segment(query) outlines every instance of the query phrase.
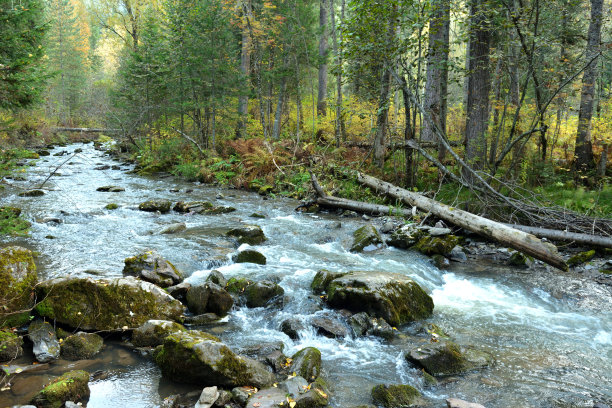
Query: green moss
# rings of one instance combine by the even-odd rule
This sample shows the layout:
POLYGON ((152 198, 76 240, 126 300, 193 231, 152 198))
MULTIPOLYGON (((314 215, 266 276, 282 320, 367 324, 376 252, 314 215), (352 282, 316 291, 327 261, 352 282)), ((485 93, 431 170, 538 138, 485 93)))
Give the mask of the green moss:
POLYGON ((567 264, 571 267, 577 266, 587 262, 594 258, 596 251, 594 250, 589 250, 591 251, 587 251, 579 253, 571 257, 567 262, 567 264))
POLYGON ((533 264, 533 258, 522 253, 517 251, 514 251, 508 260, 508 264, 513 266, 527 268, 532 262, 533 264))
POLYGON ((4 248, 0 250, 0 303, 3 307, 0 313, 0 327, 10 327, 22 325, 29 321, 29 312, 20 312, 26 309, 29 309, 32 305, 34 289, 38 280, 32 252, 24 248, 14 246, 4 248))
POLYGON ((237 254, 234 258, 234 262, 239 263, 252 263, 256 264, 265 265, 267 261, 265 256, 259 252, 254 250, 243 250, 237 254))
POLYGON ((245 278, 230 278, 227 283, 225 289, 230 293, 239 294, 243 293, 250 284, 253 282, 245 278))
POLYGON ((0 235, 4 235, 23 236, 28 234, 31 223, 21 218, 20 219, 21 209, 14 207, 8 207, 0 207, 0 235))
POLYGON ((415 388, 409 385, 378 385, 373 388, 371 393, 373 401, 377 405, 387 408, 392 408, 409 407, 414 405, 420 399, 421 395, 415 388))
POLYGON ((216 365, 216 369, 233 379, 238 384, 249 384, 252 376, 249 372, 247 364, 236 356, 230 349, 224 346, 220 350, 223 357, 216 365))
POLYGON ((118 209, 118 204, 114 203, 111 203, 107 204, 104 208, 108 210, 113 210, 118 209))
POLYGON ((354 231, 353 236, 354 240, 350 250, 352 252, 361 252, 367 247, 371 245, 378 245, 382 244, 382 240, 378 232, 374 226, 370 225, 366 225, 354 231))
POLYGON ((315 276, 311 284, 311 288, 315 294, 322 294, 329 291, 329 286, 332 281, 347 274, 345 273, 332 272, 327 270, 319 270, 315 276))
POLYGON ((418 243, 413 247, 422 253, 429 256, 437 254, 442 255, 448 255, 452 250, 459 242, 459 238, 453 235, 449 235, 442 237, 436 237, 428 236, 421 238, 418 243))
POLYGON ((90 391, 88 385, 89 375, 86 371, 80 370, 67 372, 52 382, 41 391, 31 402, 38 407, 49 408, 59 408, 63 406, 66 401, 81 402, 86 402, 89 398, 90 391))

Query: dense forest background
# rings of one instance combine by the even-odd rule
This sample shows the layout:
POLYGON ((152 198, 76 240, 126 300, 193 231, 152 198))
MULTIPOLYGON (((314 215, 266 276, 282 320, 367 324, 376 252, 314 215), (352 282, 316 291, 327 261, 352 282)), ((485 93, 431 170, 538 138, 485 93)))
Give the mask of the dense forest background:
POLYGON ((0 142, 5 149, 67 140, 55 127, 107 128, 107 133, 134 156, 143 172, 171 171, 189 179, 253 188, 264 194, 284 194, 302 198, 309 187, 309 169, 328 176, 328 190, 345 197, 364 198, 349 174, 350 169, 362 169, 400 185, 434 193, 440 200, 486 211, 489 203, 478 193, 485 186, 514 199, 536 199, 548 205, 560 205, 595 216, 610 217, 612 206, 609 159, 612 143, 612 62, 610 2, 602 0, 262 0, 0 0, 0 142))

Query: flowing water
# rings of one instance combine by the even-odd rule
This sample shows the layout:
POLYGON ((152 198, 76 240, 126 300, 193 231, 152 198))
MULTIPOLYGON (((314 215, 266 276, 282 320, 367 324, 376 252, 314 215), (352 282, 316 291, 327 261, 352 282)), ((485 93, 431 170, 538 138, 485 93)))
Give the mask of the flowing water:
MULTIPOLYGON (((390 248, 366 254, 348 253, 353 230, 366 223, 362 218, 294 213, 297 202, 283 199, 266 200, 251 193, 183 182, 170 178, 147 178, 127 173, 128 167, 95 171, 99 165, 121 165, 87 144, 53 149, 51 154, 65 150, 67 155, 43 157, 4 193, 3 204, 19 206, 34 223, 29 238, 3 238, 2 245, 23 244, 39 252, 38 265, 42 277, 73 276, 121 276, 124 259, 146 249, 156 249, 189 276, 187 280, 193 284, 203 281, 213 267, 229 278, 246 276, 253 280, 274 279, 284 288, 288 300, 282 310, 237 308, 215 332, 225 343, 236 349, 268 342, 283 342, 286 356, 310 345, 322 351, 324 372, 333 389, 332 405, 339 408, 368 403, 371 387, 380 383, 403 383, 415 386, 437 407, 445 406, 444 398, 456 397, 479 402, 489 407, 591 407, 595 401, 612 403, 612 297, 609 287, 543 270, 538 277, 483 263, 467 263, 449 272, 437 269, 421 254, 390 248), (286 317, 297 317, 306 321, 318 315, 339 316, 335 311, 321 309, 308 287, 318 269, 338 271, 362 270, 397 272, 413 278, 432 295, 435 305, 434 315, 426 321, 440 326, 460 344, 470 345, 493 354, 495 362, 491 367, 461 376, 443 380, 437 386, 425 386, 421 372, 405 361, 406 346, 401 341, 387 342, 378 338, 330 339, 308 330, 300 333, 300 340, 293 341, 277 329, 286 317), (267 257, 267 265, 232 264, 229 260, 236 249, 223 233, 241 223, 260 224, 269 240, 256 248, 267 257), (188 201, 205 200, 238 208, 234 213, 213 216, 170 214, 159 215, 138 211, 138 203, 153 198, 188 201), (22 188, 37 187, 48 178, 43 187, 50 190, 41 198, 21 198, 16 195, 22 188), (185 222, 188 230, 174 235, 156 234, 163 226, 176 222, 185 222), (112 193, 96 192, 96 188, 107 184, 125 187, 125 192, 112 193), (118 203, 119 209, 112 211, 103 208, 110 202, 118 203), (42 222, 45 217, 59 217, 62 223, 42 222), (263 219, 251 218, 253 212, 265 215, 263 219)), ((116 344, 108 344, 105 357, 91 364, 90 370, 104 368, 109 375, 90 383, 91 397, 88 407, 157 407, 163 397, 185 389, 164 380, 152 361, 116 344)), ((24 401, 9 392, 0 393, 0 406, 24 401)), ((400 332, 410 333, 415 327, 399 327, 400 332)))

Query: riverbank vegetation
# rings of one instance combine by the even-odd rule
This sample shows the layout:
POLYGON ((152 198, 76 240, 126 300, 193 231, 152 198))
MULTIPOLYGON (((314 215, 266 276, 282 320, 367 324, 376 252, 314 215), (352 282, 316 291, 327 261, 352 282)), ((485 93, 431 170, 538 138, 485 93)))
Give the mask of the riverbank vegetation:
POLYGON ((161 0, 150 2, 134 0, 105 0, 86 2, 80 0, 0 1, 3 24, 0 35, 0 138, 3 148, 41 145, 68 141, 71 135, 55 128, 102 126, 117 143, 116 148, 136 160, 141 173, 171 172, 186 179, 252 189, 263 194, 307 198, 311 190, 310 172, 316 173, 327 190, 337 196, 360 200, 383 201, 356 183, 353 170, 359 170, 457 206, 503 220, 506 209, 492 210, 491 200, 481 192, 490 188, 505 196, 546 207, 559 206, 594 217, 612 218, 611 168, 608 162, 612 140, 612 72, 608 5, 601 0, 580 1, 434 0, 397 1, 307 0, 161 0))

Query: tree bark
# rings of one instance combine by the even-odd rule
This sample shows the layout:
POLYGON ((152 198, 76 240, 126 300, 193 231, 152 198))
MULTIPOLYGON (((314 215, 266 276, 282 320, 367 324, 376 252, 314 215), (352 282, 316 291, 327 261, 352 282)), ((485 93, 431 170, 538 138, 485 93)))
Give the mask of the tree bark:
POLYGON ((456 209, 423 196, 398 187, 386 182, 358 172, 357 178, 358 182, 410 205, 432 214, 448 222, 461 227, 508 246, 540 260, 550 265, 563 270, 568 270, 568 266, 558 253, 556 247, 552 244, 543 242, 536 237, 508 226, 476 215, 462 210, 456 209))
POLYGON ((286 55, 283 62, 283 73, 281 79, 280 89, 279 91, 274 123, 273 128, 272 137, 275 141, 280 139, 281 123, 282 114, 287 85, 286 71, 288 67, 288 56, 286 55))
POLYGON ((594 158, 592 149, 591 130, 591 121, 593 110, 595 87, 595 83, 598 71, 598 56, 600 52, 601 32, 603 9, 603 0, 591 0, 591 18, 588 31, 588 37, 586 51, 586 60, 593 60, 585 70, 582 81, 582 87, 578 126, 575 145, 575 169, 579 172, 583 172, 594 168, 594 158))
MULTIPOLYGON (((344 127, 342 112, 343 95, 342 92, 342 56, 339 49, 337 31, 335 19, 335 0, 329 0, 330 6, 330 14, 332 34, 333 49, 336 60, 337 69, 336 78, 336 112, 335 129, 336 147, 340 147, 341 140, 345 140, 344 127)), ((341 24, 343 24, 345 4, 345 0, 342 0, 341 7, 341 24)), ((340 44, 343 40, 343 34, 341 30, 340 35, 340 44)))
POLYGON ((319 59, 318 82, 317 114, 320 117, 325 117, 327 112, 327 106, 326 97, 327 99, 328 69, 327 59, 328 51, 328 30, 327 25, 328 3, 329 0, 320 0, 320 4, 319 25, 320 29, 319 48, 319 59))
MULTIPOLYGON (((251 42, 249 25, 252 18, 251 0, 246 0, 242 5, 243 10, 242 11, 243 17, 242 26, 241 57, 240 70, 247 85, 251 82, 249 81, 250 71, 250 64, 251 42)), ((246 124, 248 112, 248 102, 249 98, 248 93, 243 90, 243 94, 239 95, 238 110, 238 121, 236 127, 235 138, 241 138, 245 137, 246 124)), ((250 87, 246 85, 246 89, 247 91, 250 87)))

